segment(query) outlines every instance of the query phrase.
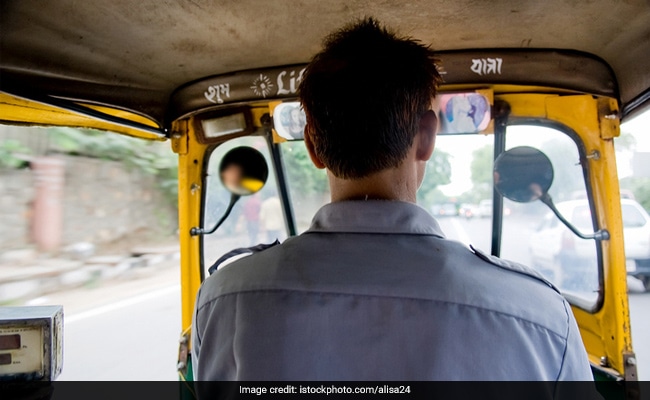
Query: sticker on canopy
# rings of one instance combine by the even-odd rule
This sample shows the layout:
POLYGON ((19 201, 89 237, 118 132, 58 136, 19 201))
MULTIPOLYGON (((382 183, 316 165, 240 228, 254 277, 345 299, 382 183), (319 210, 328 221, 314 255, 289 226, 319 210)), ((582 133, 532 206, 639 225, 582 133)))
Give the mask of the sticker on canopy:
POLYGON ((443 94, 439 96, 441 128, 441 133, 453 134, 454 133, 477 133, 483 131, 488 127, 491 117, 490 105, 488 99, 483 95, 476 93, 455 93, 453 94, 443 94))
POLYGON ((278 135, 283 138, 289 140, 300 140, 304 139, 304 131, 306 124, 306 116, 304 112, 301 108, 299 102, 288 102, 277 105, 273 112, 273 118, 274 128, 278 135))
POLYGON ((230 98, 230 83, 225 84, 221 84, 209 86, 204 93, 205 98, 209 101, 216 104, 220 104, 225 103, 221 96, 223 95, 225 97, 230 98))
POLYGON ((305 68, 303 68, 296 74, 297 70, 289 71, 282 71, 278 76, 277 80, 278 90, 277 94, 280 95, 296 94, 298 90, 298 86, 302 79, 305 68), (284 84, 287 80, 288 86, 284 84))
POLYGON ((501 74, 502 58, 482 58, 480 59, 472 59, 472 66, 470 67, 471 71, 479 75, 496 74, 501 74))
POLYGON ((269 77, 261 73, 253 82, 250 88, 255 95, 265 98, 271 94, 274 86, 269 77))

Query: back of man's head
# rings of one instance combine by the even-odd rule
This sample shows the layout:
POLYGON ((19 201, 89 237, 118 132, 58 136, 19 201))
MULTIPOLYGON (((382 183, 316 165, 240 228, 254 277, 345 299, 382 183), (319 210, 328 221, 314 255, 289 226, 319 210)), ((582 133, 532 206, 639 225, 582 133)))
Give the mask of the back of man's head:
POLYGON ((323 50, 314 57, 304 73, 300 88, 300 99, 307 116, 307 128, 317 156, 335 176, 345 179, 362 178, 384 169, 398 167, 404 159, 418 131, 420 117, 430 109, 440 77, 435 65, 435 56, 431 49, 410 38, 400 37, 383 27, 374 18, 366 18, 350 25, 328 36, 325 41, 323 50))

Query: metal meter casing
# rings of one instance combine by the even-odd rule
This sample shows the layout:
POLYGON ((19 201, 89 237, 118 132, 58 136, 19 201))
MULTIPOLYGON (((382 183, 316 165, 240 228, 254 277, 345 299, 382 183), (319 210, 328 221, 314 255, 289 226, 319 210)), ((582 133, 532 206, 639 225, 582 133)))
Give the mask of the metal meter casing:
POLYGON ((0 380, 43 381, 54 380, 60 373, 62 369, 63 353, 63 306, 28 306, 26 307, 0 307, 0 380))

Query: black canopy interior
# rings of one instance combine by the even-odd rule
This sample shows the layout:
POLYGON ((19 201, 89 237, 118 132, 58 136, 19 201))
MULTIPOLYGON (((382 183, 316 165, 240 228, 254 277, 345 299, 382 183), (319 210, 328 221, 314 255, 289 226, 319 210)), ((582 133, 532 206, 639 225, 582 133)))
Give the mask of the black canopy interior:
POLYGON ((622 104, 628 112, 636 105, 648 105, 650 94, 650 4, 647 0, 557 0, 535 1, 507 0, 488 1, 470 0, 442 1, 420 0, 271 0, 110 0, 3 0, 0 4, 0 84, 3 88, 28 87, 35 92, 111 105, 145 114, 160 122, 164 120, 173 91, 183 85, 208 76, 255 68, 306 63, 319 48, 323 36, 354 18, 371 15, 405 35, 416 37, 438 50, 500 48, 539 48, 577 50, 599 56, 612 67, 618 82, 622 104))

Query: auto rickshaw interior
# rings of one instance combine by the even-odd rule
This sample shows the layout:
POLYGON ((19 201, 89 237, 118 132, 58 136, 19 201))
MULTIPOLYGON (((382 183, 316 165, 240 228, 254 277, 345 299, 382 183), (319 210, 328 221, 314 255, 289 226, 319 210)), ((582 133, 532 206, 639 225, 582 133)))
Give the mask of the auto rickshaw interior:
MULTIPOLYGON (((258 3, 252 0, 228 4, 189 2, 160 5, 154 1, 94 3, 67 1, 47 3, 9 1, 1 3, 2 55, 0 62, 0 122, 10 124, 61 125, 103 129, 152 140, 168 140, 179 159, 179 231, 181 250, 182 330, 187 338, 196 293, 210 266, 223 254, 233 249, 305 232, 315 211, 329 200, 326 174, 312 167, 301 139, 306 119, 297 102, 297 90, 305 64, 316 51, 323 36, 345 22, 370 13, 386 24, 437 48, 443 80, 437 101, 441 130, 418 201, 438 218, 449 237, 535 268, 557 286, 572 305, 596 378, 633 381, 636 377, 626 291, 626 267, 619 190, 613 139, 619 135, 620 121, 649 108, 650 93, 650 43, 647 39, 650 11, 643 0, 618 4, 606 1, 579 2, 551 1, 542 5, 508 1, 498 4, 461 1, 434 5, 424 0, 375 4, 360 1, 258 3), (518 163, 506 168, 508 157, 523 152, 529 156, 542 153, 547 173, 536 181, 507 176, 518 163), (268 173, 246 172, 246 162, 227 172, 223 159, 234 150, 267 160, 268 173), (261 214, 250 218, 246 207, 283 217, 280 224, 263 228, 261 214), (569 228, 543 204, 550 197, 569 228), (493 169, 501 155, 501 169, 493 169)), ((188 362, 191 344, 183 342, 181 375, 191 377, 188 362)), ((354 87, 340 96, 355 96, 354 87)))

